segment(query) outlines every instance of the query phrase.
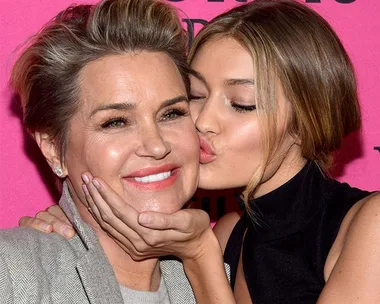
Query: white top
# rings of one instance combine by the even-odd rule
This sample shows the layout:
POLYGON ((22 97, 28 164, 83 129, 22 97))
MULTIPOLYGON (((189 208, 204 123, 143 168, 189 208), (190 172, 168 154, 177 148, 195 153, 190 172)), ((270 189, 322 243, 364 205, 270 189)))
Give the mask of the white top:
POLYGON ((170 301, 165 283, 162 275, 161 277, 160 284, 158 290, 154 292, 146 291, 142 291, 134 290, 124 286, 120 285, 120 289, 122 294, 123 300, 125 304, 170 304, 170 301))

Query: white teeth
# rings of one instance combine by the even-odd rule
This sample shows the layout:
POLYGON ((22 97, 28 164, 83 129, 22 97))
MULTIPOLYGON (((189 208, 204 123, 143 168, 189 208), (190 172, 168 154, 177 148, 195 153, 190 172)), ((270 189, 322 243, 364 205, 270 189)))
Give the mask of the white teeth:
POLYGON ((143 177, 135 177, 134 179, 138 182, 144 183, 148 183, 160 181, 164 180, 170 177, 171 175, 171 171, 166 171, 168 172, 158 173, 160 174, 151 175, 143 177))

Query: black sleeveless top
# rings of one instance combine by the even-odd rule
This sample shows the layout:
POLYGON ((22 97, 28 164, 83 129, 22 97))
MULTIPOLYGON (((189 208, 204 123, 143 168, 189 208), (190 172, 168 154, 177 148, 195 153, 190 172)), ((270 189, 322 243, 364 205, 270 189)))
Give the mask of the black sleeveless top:
POLYGON ((311 303, 315 304, 324 286, 324 267, 326 259, 336 237, 343 219, 349 210, 356 202, 370 194, 340 182, 324 177, 316 164, 309 162, 297 175, 279 188, 250 202, 256 216, 257 223, 252 223, 245 212, 232 231, 225 250, 224 259, 231 267, 231 285, 234 286, 239 257, 242 248, 242 258, 244 274, 253 304, 284 304, 311 303))

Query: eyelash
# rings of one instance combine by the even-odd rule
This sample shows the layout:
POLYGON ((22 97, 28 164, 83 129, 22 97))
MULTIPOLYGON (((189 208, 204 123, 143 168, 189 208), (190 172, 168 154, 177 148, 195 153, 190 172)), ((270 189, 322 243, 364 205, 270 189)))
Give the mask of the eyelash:
POLYGON ((114 125, 117 123, 123 123, 123 126, 127 124, 127 120, 125 118, 121 117, 115 117, 108 120, 102 124, 101 125, 102 128, 105 129, 117 128, 122 127, 119 125, 114 125))
POLYGON ((234 102, 231 102, 231 106, 233 107, 235 111, 241 113, 248 112, 256 110, 256 105, 241 105, 234 102))
MULTIPOLYGON (((231 106, 233 107, 235 111, 241 113, 248 112, 256 110, 256 105, 241 105, 234 102, 231 102, 231 106)), ((199 100, 205 98, 202 96, 189 95, 189 100, 199 100)))
POLYGON ((165 112, 163 115, 162 121, 173 120, 179 117, 182 117, 187 115, 188 113, 189 112, 183 109, 177 108, 172 108, 165 112), (173 114, 177 116, 175 117, 170 118, 169 116, 173 114))
POLYGON ((203 96, 189 95, 189 101, 194 100, 199 100, 205 98, 203 96))
MULTIPOLYGON (((111 129, 123 127, 128 124, 128 120, 122 117, 114 117, 101 124, 101 128, 106 129, 111 129), (121 127, 120 123, 124 124, 121 127)), ((178 109, 174 108, 167 111, 163 114, 163 118, 161 119, 162 121, 173 120, 179 117, 186 116, 188 113, 188 111, 182 109, 178 109), (175 117, 170 117, 171 115, 175 115, 175 117)))

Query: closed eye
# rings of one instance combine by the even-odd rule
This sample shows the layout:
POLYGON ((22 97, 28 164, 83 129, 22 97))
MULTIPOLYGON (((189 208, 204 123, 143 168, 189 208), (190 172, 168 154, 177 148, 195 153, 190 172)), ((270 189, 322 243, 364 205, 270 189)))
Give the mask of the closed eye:
POLYGON ((231 102, 231 106, 233 107, 236 112, 248 112, 256 110, 256 105, 243 105, 233 102, 231 102))
POLYGON ((205 96, 197 95, 190 94, 189 97, 189 101, 193 101, 200 100, 205 98, 205 96))

